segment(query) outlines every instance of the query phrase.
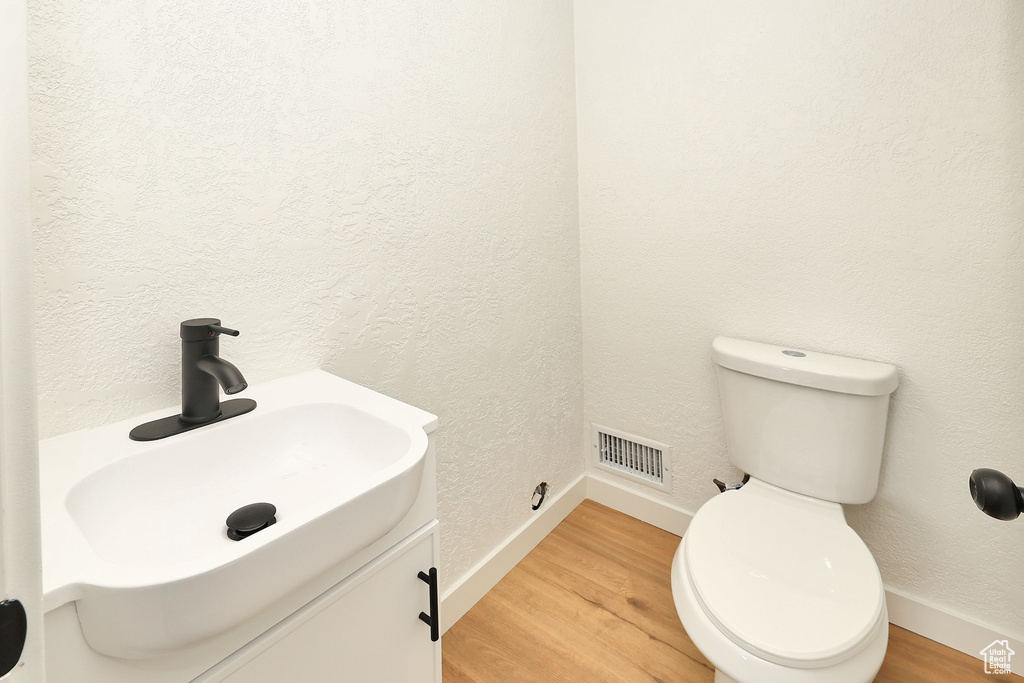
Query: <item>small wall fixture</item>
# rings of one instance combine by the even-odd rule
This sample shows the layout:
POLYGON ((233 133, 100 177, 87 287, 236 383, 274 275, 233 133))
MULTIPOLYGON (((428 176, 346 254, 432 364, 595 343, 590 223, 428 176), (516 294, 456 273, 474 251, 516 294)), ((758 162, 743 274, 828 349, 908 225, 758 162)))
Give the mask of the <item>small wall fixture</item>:
POLYGON ((1008 521, 1015 519, 1024 511, 1024 489, 1017 487, 1008 476, 999 471, 986 468, 978 468, 971 473, 969 482, 971 495, 978 508, 987 514, 997 519, 1008 521))
POLYGON ((547 492, 548 486, 547 482, 542 482, 535 488, 531 503, 532 510, 538 510, 543 503, 547 492))

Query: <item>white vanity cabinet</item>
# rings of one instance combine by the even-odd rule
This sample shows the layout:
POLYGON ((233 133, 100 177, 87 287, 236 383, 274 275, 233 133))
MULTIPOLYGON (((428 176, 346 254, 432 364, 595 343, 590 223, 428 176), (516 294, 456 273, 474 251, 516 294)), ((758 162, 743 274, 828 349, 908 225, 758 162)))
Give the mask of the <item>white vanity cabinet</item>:
POLYGON ((420 618, 421 612, 436 619, 438 614, 431 615, 430 586, 418 575, 437 567, 439 558, 438 521, 433 521, 408 537, 229 657, 195 679, 192 683, 280 683, 285 680, 300 683, 441 683, 441 641, 431 642, 431 627, 420 618))

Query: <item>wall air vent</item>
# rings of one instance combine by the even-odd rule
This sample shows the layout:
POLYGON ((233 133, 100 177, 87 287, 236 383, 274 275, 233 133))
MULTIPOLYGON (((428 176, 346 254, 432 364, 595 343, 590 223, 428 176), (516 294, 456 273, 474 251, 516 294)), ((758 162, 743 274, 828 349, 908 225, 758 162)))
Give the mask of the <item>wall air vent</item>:
POLYGON ((593 423, 593 447, 596 466, 619 475, 661 490, 671 491, 670 465, 671 446, 599 425, 593 423))

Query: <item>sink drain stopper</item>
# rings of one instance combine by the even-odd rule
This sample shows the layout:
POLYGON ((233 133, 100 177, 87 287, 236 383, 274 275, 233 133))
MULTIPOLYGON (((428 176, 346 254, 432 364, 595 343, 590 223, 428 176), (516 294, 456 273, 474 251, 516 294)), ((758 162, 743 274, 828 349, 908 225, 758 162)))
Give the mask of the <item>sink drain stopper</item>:
POLYGON ((276 508, 272 503, 251 503, 236 510, 229 515, 226 521, 228 538, 237 541, 249 536, 271 525, 276 523, 276 508))

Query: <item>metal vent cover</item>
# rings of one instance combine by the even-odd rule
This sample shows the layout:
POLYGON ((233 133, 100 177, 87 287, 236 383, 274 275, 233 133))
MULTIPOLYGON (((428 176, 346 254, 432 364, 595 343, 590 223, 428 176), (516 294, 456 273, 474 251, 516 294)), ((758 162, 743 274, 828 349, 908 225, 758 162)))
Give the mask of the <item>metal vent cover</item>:
POLYGON ((661 490, 671 491, 670 463, 671 457, 671 447, 665 444, 631 434, 592 423, 594 462, 597 467, 661 490))

